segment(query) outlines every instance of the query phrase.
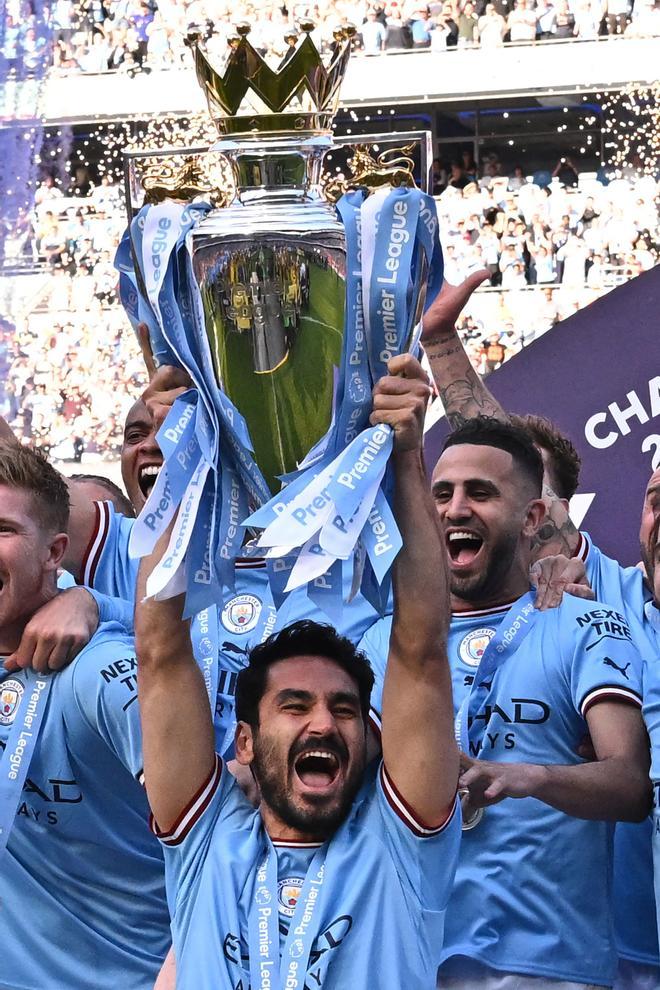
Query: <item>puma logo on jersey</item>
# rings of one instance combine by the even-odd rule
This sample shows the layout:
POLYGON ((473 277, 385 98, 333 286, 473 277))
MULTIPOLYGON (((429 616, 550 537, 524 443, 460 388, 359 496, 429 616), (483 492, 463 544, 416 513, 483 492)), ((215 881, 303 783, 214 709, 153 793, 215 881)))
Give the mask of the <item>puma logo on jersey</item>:
POLYGON ((605 657, 603 660, 604 665, 610 666, 620 672, 625 678, 625 679, 629 680, 628 676, 627 671, 631 664, 628 662, 624 667, 620 667, 615 661, 608 657, 605 657))
POLYGON ((237 646, 231 642, 225 641, 222 645, 222 650, 225 652, 237 654, 244 656, 246 656, 246 650, 237 646))

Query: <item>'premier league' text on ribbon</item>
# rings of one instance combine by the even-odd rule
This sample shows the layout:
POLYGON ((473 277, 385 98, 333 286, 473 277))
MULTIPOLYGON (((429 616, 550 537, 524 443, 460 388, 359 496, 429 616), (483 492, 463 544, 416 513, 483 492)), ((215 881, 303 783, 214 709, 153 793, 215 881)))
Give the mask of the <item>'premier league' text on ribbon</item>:
MULTIPOLYGON (((441 257, 437 240, 437 223, 433 201, 415 189, 382 190, 366 198, 363 192, 349 193, 337 205, 347 233, 347 293, 343 358, 335 395, 335 418, 327 436, 315 446, 315 456, 303 464, 297 475, 289 476, 290 484, 245 523, 265 529, 257 543, 268 550, 267 557, 292 556, 296 558, 284 590, 288 591, 328 574, 337 560, 348 560, 361 540, 372 570, 362 569, 364 578, 382 584, 402 543, 382 486, 394 440, 389 426, 368 427, 373 384, 387 371, 388 360, 415 344, 413 331, 418 309, 418 297, 430 272, 434 290, 439 289, 441 257)), ((327 581, 340 594, 341 582, 327 581)))

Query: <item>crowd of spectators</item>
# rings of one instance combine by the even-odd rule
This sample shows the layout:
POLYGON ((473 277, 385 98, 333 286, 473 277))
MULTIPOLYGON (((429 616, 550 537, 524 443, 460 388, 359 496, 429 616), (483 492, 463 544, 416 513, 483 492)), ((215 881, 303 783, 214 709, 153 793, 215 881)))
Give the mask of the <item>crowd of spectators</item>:
POLYGON ((24 259, 40 262, 45 271, 33 310, 16 315, 11 323, 0 324, 0 367, 4 367, 4 395, 0 389, 0 412, 10 423, 20 438, 37 440, 41 447, 47 446, 56 459, 80 461, 83 454, 114 458, 118 457, 124 418, 133 396, 145 386, 143 358, 117 298, 117 274, 112 260, 126 220, 119 190, 107 177, 86 196, 64 195, 49 175, 37 189, 35 208, 5 245, 24 259))
POLYGON ((657 205, 660 185, 652 176, 617 178, 604 185, 592 172, 579 176, 570 159, 558 161, 554 176, 548 173, 538 185, 517 166, 510 175, 502 175, 497 157, 486 160, 478 170, 467 151, 461 160, 446 168, 436 159, 434 170, 446 279, 455 284, 472 272, 485 267, 492 273, 485 292, 476 293, 464 314, 461 329, 480 371, 493 370, 481 346, 496 333, 510 354, 613 287, 656 265, 660 236, 657 205))
MULTIPOLYGON (((659 183, 650 177, 616 179, 604 185, 592 174, 577 175, 570 161, 560 162, 546 187, 529 180, 520 167, 505 176, 495 155, 476 167, 466 151, 462 160, 447 167, 434 161, 434 176, 447 280, 456 284, 477 269, 488 268, 491 279, 470 299, 458 326, 477 370, 487 374, 527 343, 616 285, 656 264, 660 239, 657 208, 659 183)), ((44 438, 46 431, 58 457, 80 458, 82 452, 117 455, 124 411, 117 406, 143 384, 141 355, 118 300, 113 257, 126 220, 120 190, 107 175, 92 189, 81 170, 67 196, 48 175, 37 189, 35 208, 14 233, 11 245, 14 253, 39 264, 47 274, 35 312, 22 314, 15 327, 0 329, 0 364, 5 366, 6 394, 0 394, 0 410, 20 436, 44 438)))
POLYGON ((0 411, 21 439, 34 441, 56 459, 80 462, 84 454, 115 460, 119 455, 124 419, 134 397, 145 385, 144 368, 139 348, 131 333, 127 333, 123 314, 118 307, 104 308, 95 305, 83 312, 62 310, 32 313, 26 318, 0 328, 0 351, 9 369, 0 411))
MULTIPOLYGON (((190 64, 184 40, 191 27, 202 32, 212 55, 225 53, 227 36, 238 21, 248 21, 252 25, 251 41, 261 52, 281 59, 289 49, 285 36, 305 16, 315 21, 314 40, 323 51, 330 47, 336 27, 353 22, 358 28, 355 49, 367 55, 406 50, 444 51, 453 48, 520 43, 551 39, 591 40, 604 35, 647 37, 660 35, 660 0, 432 0, 428 5, 417 0, 320 0, 316 3, 290 3, 259 0, 237 4, 224 0, 85 0, 54 0, 51 13, 52 61, 56 73, 120 71, 131 73, 190 64)), ((49 55, 46 33, 35 20, 27 0, 8 0, 3 49, 10 69, 20 54, 23 69, 35 71, 49 55)))
POLYGON ((660 3, 650 0, 553 0, 446 0, 425 5, 415 0, 393 1, 388 3, 372 2, 360 29, 361 50, 368 55, 403 49, 442 51, 455 48, 500 46, 505 43, 528 43, 553 39, 573 40, 593 40, 601 36, 623 35, 633 37, 645 37, 660 34, 660 3))

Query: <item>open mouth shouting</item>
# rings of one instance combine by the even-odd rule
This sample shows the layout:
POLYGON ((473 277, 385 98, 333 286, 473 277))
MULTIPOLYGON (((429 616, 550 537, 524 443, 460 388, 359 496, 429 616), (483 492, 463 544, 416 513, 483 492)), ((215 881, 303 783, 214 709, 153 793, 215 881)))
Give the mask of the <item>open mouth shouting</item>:
POLYGON ((451 564, 453 569, 469 568, 473 565, 484 543, 483 538, 476 533, 466 529, 456 529, 446 531, 446 542, 451 564))
POLYGON ((145 499, 149 496, 160 471, 162 463, 142 464, 138 472, 138 481, 139 487, 145 499))
POLYGON ((339 756, 332 750, 325 748, 307 748, 294 759, 293 768, 296 776, 306 790, 314 791, 320 794, 332 790, 339 779, 342 766, 339 756))

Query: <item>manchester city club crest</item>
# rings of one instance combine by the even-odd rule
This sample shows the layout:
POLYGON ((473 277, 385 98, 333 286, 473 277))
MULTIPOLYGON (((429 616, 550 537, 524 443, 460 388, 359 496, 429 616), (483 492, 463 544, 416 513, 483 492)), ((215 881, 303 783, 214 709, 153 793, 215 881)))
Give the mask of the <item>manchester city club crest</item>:
POLYGON ((236 634, 246 633, 254 629, 259 619, 263 607, 260 599, 252 595, 242 594, 233 598, 226 603, 222 611, 221 618, 223 626, 229 631, 236 634))
POLYGON ((20 681, 13 679, 9 679, 0 684, 0 725, 8 725, 12 723, 16 716, 24 690, 24 686, 20 681))
POLYGON ((461 641, 458 650, 460 659, 469 666, 474 667, 478 667, 484 652, 490 641, 495 634, 495 630, 490 628, 485 627, 469 632, 461 641))
POLYGON ((279 911, 285 916, 289 918, 293 916, 303 882, 301 878, 292 877, 281 880, 278 884, 278 899, 279 911))

